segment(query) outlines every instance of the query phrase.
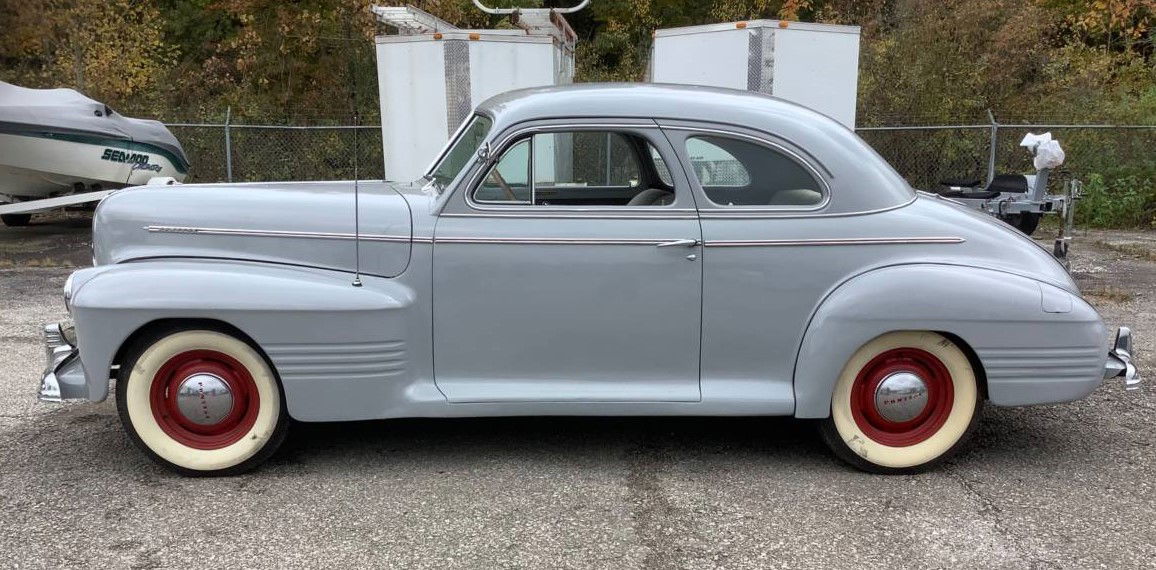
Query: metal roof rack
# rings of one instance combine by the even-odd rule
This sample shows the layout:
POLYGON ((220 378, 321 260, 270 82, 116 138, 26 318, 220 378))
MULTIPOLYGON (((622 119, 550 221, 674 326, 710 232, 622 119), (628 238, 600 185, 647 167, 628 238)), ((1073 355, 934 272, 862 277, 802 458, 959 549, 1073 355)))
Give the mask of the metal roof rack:
POLYGON ((490 8, 482 4, 480 0, 472 0, 476 7, 489 14, 500 15, 509 15, 512 23, 521 28, 531 35, 546 35, 554 37, 572 49, 578 38, 576 34, 562 15, 580 11, 587 6, 591 0, 583 0, 578 5, 568 8, 490 8))
POLYGON ((415 35, 440 32, 455 31, 459 28, 431 14, 415 7, 410 6, 394 7, 372 6, 371 10, 381 22, 396 28, 401 35, 415 35))

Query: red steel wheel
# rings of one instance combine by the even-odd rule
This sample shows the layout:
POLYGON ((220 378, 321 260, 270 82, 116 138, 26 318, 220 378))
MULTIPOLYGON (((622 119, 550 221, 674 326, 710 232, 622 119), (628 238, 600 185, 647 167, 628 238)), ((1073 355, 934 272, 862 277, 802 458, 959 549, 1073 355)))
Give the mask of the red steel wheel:
POLYGON ((211 350, 192 350, 172 356, 154 375, 150 392, 150 403, 154 418, 163 431, 175 440, 192 448, 204 450, 220 449, 236 442, 251 429, 256 420, 261 398, 252 377, 241 363, 226 354, 211 350))
POLYGON ((821 424, 824 438, 839 457, 864 470, 889 473, 914 471, 925 468, 950 455, 974 428, 980 404, 976 375, 966 354, 950 340, 934 332, 922 331, 903 331, 884 334, 865 344, 848 360, 832 393, 831 416, 821 424))
POLYGON ((942 427, 951 411, 954 393, 950 374, 943 362, 927 351, 909 347, 888 350, 874 357, 857 375, 851 394, 851 410, 856 423, 861 430, 874 441, 894 447, 914 445, 928 439, 942 427))

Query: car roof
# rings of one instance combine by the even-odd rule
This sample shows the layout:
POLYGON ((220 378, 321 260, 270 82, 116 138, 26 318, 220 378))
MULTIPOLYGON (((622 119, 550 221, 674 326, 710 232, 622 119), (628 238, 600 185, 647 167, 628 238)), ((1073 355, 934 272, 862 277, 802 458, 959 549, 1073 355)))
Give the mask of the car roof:
POLYGON ((566 118, 581 119, 597 118, 654 119, 665 125, 685 121, 723 125, 765 133, 776 142, 792 147, 815 162, 814 166, 825 174, 833 196, 826 211, 832 214, 852 213, 895 207, 913 201, 914 192, 904 179, 880 156, 851 130, 834 119, 801 105, 760 93, 714 87, 647 83, 588 83, 514 90, 486 99, 476 110, 495 120, 489 137, 496 138, 513 126, 529 121, 566 118))
POLYGON ((478 110, 495 118, 500 117, 503 123, 512 123, 548 116, 591 117, 610 117, 687 118, 688 105, 696 119, 726 123, 737 105, 784 113, 795 113, 833 120, 801 105, 778 98, 755 92, 704 86, 648 83, 586 83, 556 86, 519 89, 503 93, 487 99, 478 106, 478 110))

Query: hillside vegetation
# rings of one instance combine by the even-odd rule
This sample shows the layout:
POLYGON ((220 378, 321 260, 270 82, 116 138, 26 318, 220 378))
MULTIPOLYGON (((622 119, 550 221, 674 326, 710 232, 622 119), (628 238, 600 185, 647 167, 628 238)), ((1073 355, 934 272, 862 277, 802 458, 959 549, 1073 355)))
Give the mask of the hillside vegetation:
MULTIPOLYGON (((858 125, 985 124, 989 108, 1001 123, 1099 123, 1156 125, 1156 0, 829 0, 595 0, 588 9, 568 18, 580 36, 578 77, 582 81, 631 81, 645 78, 652 32, 658 28, 760 18, 771 18, 859 25, 862 29, 858 125)), ((220 121, 229 106, 235 122, 307 124, 376 124, 378 116, 372 36, 385 32, 360 0, 141 0, 0 0, 0 79, 31 87, 71 86, 126 113, 169 121, 220 121)), ((1156 218, 1156 129, 1072 133, 1065 142, 1090 190, 1083 217, 1098 225, 1151 226, 1156 218)), ((410 3, 463 27, 509 27, 506 21, 480 13, 468 0, 425 0, 410 3)), ((941 153, 985 153, 969 145, 953 150, 950 132, 912 142, 941 153)), ((513 5, 512 0, 490 0, 491 5, 513 5)), ((520 5, 543 5, 541 0, 521 0, 520 5)), ((572 5, 576 0, 544 5, 572 5)))

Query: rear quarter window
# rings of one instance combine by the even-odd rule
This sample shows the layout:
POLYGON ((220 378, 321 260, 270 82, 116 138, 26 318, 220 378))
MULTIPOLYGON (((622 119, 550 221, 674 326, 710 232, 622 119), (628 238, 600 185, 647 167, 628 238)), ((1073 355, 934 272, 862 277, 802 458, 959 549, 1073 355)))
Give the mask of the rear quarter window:
POLYGON ((715 204, 722 206, 806 207, 820 204, 824 198, 823 186, 810 170, 788 154, 758 143, 731 137, 696 135, 686 139, 686 150, 692 170, 708 199, 715 204))

